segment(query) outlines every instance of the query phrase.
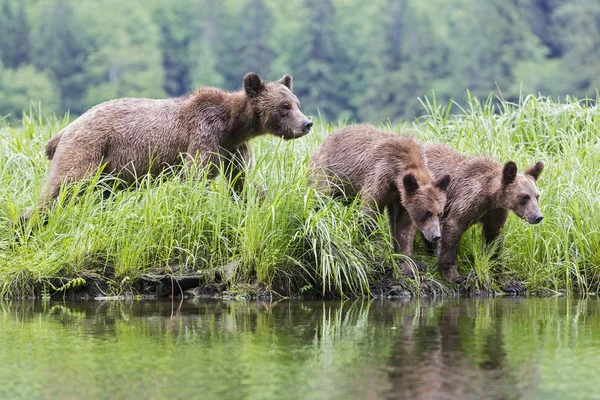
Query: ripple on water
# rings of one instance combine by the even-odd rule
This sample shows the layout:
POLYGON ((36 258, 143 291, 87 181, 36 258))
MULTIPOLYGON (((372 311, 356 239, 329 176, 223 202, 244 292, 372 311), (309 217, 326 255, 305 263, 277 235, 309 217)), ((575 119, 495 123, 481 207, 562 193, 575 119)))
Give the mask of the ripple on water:
POLYGON ((595 377, 600 355, 600 302, 595 299, 501 299, 453 299, 434 301, 394 302, 390 301, 249 303, 210 301, 185 301, 177 313, 178 303, 164 302, 0 303, 0 398, 20 399, 43 398, 155 398, 326 399, 333 398, 356 399, 429 399, 594 398, 597 389, 595 377))

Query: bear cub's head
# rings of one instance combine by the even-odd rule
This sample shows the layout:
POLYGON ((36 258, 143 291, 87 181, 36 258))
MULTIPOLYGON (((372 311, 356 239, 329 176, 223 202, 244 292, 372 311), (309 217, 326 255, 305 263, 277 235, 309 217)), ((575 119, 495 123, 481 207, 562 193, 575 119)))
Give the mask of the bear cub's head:
POLYGON ((517 174, 517 166, 514 162, 510 161, 504 165, 502 175, 503 194, 504 198, 505 208, 512 210, 518 216, 531 224, 537 224, 541 222, 543 218, 539 205, 539 193, 536 187, 536 183, 544 167, 543 163, 539 161, 534 165, 527 168, 524 174, 517 174))
POLYGON ((279 81, 269 82, 265 82, 255 73, 250 72, 244 76, 244 90, 254 109, 260 119, 260 125, 263 132, 270 133, 280 137, 286 140, 298 138, 307 134, 314 123, 304 115, 300 110, 300 104, 298 99, 292 92, 292 77, 289 75, 284 75, 279 81))
POLYGON ((434 243, 439 241, 441 237, 440 220, 443 214, 446 201, 446 190, 450 182, 450 175, 445 175, 441 179, 425 184, 419 184, 417 178, 412 173, 408 173, 402 178, 403 188, 401 194, 402 198, 402 202, 414 224, 424 235, 427 240, 434 243))

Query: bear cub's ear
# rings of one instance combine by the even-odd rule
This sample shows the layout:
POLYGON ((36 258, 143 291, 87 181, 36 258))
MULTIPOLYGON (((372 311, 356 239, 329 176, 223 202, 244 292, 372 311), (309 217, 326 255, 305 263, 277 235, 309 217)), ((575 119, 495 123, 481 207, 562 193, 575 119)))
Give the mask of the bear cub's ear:
POLYGON ((508 161, 504 166, 502 174, 502 183, 505 184, 509 184, 513 183, 517 175, 517 166, 515 162, 511 161, 508 161))
POLYGON ((291 75, 285 74, 279 81, 279 83, 283 84, 284 86, 288 87, 288 89, 292 90, 293 84, 293 79, 291 75))
POLYGON ((409 173, 410 174, 406 174, 403 178, 403 185, 408 195, 412 195, 413 194, 418 190, 419 186, 419 185, 415 176, 414 175, 409 173))
POLYGON ((543 162, 539 161, 536 164, 526 169, 525 174, 525 175, 529 175, 533 177, 535 181, 537 181, 540 175, 543 170, 544 166, 543 162))
POLYGON ((444 191, 446 190, 450 182, 450 175, 447 174, 445 175, 435 183, 435 186, 441 190, 444 191))
POLYGON ((244 77, 243 82, 245 91, 249 97, 253 97, 259 94, 262 89, 263 89, 264 85, 263 81, 261 79, 257 74, 253 72, 248 72, 244 77))

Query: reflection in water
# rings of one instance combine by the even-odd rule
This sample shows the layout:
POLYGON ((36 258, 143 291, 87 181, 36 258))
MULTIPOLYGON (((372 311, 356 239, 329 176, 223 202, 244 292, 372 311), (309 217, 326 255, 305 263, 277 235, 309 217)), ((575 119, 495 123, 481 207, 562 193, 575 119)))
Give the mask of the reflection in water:
POLYGON ((413 316, 406 314, 403 319, 403 338, 395 343, 390 362, 396 368, 389 374, 393 387, 390 393, 403 393, 408 397, 418 399, 437 399, 446 398, 475 399, 484 398, 501 399, 519 397, 514 382, 506 366, 506 355, 502 338, 502 318, 501 309, 488 302, 484 310, 489 316, 489 328, 477 332, 477 339, 473 338, 477 323, 475 317, 469 314, 469 309, 461 306, 459 302, 446 302, 429 313, 427 307, 420 307, 413 316), (467 351, 466 347, 476 346, 477 340, 481 345, 475 353, 467 351))
POLYGON ((238 398, 245 399, 296 398, 319 399, 339 398, 374 399, 460 399, 565 398, 595 398, 595 369, 600 356, 600 308, 597 300, 545 299, 452 299, 454 300, 381 302, 370 301, 248 303, 213 301, 186 301, 174 317, 171 302, 91 302, 79 303, 31 302, 0 303, 0 398, 238 398))

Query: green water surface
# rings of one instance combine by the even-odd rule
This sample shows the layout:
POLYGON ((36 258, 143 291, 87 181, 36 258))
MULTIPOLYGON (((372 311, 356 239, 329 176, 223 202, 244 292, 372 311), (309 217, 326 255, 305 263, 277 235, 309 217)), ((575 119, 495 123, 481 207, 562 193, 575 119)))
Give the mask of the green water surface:
POLYGON ((24 302, 0 303, 0 399, 410 399, 567 399, 600 399, 600 301, 595 298, 585 300, 560 298, 499 298, 495 299, 456 299, 433 301, 375 301, 250 303, 211 301, 184 301, 178 312, 179 303, 146 301, 65 303, 59 302, 24 302))

